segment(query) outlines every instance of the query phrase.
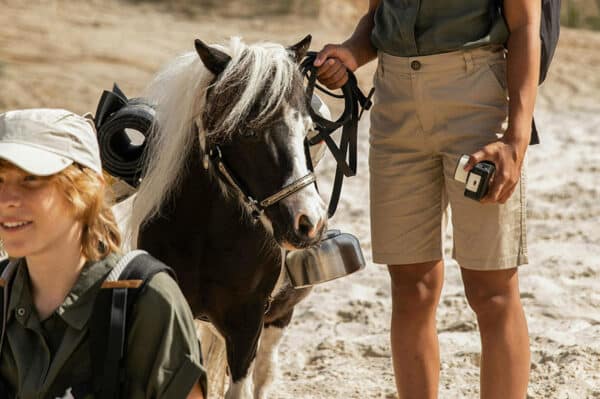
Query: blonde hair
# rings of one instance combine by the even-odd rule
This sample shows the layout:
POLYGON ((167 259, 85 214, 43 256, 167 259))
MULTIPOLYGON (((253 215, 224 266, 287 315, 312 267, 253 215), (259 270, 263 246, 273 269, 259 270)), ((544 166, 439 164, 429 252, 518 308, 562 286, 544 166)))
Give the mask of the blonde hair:
MULTIPOLYGON (((110 207, 112 199, 102 178, 95 172, 88 168, 77 164, 73 164, 60 172, 49 177, 50 181, 55 185, 59 193, 65 196, 71 207, 77 220, 81 221, 83 226, 81 242, 82 252, 85 257, 90 260, 99 260, 114 252, 120 252, 122 238, 114 215, 110 207)), ((0 160, 0 169, 14 168, 19 169, 18 167, 6 161, 0 160)))

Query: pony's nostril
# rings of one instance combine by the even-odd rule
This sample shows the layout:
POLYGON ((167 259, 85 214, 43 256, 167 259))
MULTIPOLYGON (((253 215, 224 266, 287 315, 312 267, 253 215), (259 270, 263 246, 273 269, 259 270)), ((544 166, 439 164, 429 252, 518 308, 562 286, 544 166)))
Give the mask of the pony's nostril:
POLYGON ((315 226, 307 215, 301 214, 298 220, 298 221, 296 229, 300 236, 312 238, 313 235, 314 237, 315 231, 316 231, 315 226))
POLYGON ((319 238, 323 231, 326 226, 326 219, 321 218, 315 221, 306 215, 302 214, 297 218, 296 229, 296 233, 299 238, 304 239, 314 240, 319 238))

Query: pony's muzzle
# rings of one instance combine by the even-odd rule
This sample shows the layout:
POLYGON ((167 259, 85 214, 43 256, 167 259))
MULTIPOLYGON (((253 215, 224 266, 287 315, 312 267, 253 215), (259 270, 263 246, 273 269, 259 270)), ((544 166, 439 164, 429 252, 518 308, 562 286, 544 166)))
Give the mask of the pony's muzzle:
POLYGON ((299 240, 303 242, 312 242, 318 240, 321 236, 326 226, 327 219, 324 217, 319 217, 319 218, 300 212, 296 216, 294 222, 294 233, 299 240))

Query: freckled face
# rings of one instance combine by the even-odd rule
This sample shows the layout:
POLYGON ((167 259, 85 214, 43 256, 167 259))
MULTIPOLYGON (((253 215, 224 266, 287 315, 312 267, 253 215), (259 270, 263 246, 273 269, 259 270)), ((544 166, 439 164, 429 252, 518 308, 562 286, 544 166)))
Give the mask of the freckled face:
MULTIPOLYGON (((81 223, 76 219, 71 207, 66 198, 52 181, 52 177, 45 177, 35 176, 15 167, 0 168, 0 235, 6 252, 12 257, 24 257, 44 255, 60 245, 64 247, 65 241, 81 237, 81 223)), ((72 245, 80 245, 80 241, 75 241, 72 245)))

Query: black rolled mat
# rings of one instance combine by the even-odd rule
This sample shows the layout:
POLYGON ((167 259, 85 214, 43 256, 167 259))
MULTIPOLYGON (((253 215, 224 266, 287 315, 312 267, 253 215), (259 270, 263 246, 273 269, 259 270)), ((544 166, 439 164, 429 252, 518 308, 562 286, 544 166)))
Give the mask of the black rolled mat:
POLYGON ((116 178, 124 181, 136 189, 143 178, 143 159, 145 146, 155 115, 153 107, 141 98, 128 99, 115 83, 112 92, 104 91, 99 102, 95 117, 95 121, 98 137, 101 159, 104 170, 116 178))

